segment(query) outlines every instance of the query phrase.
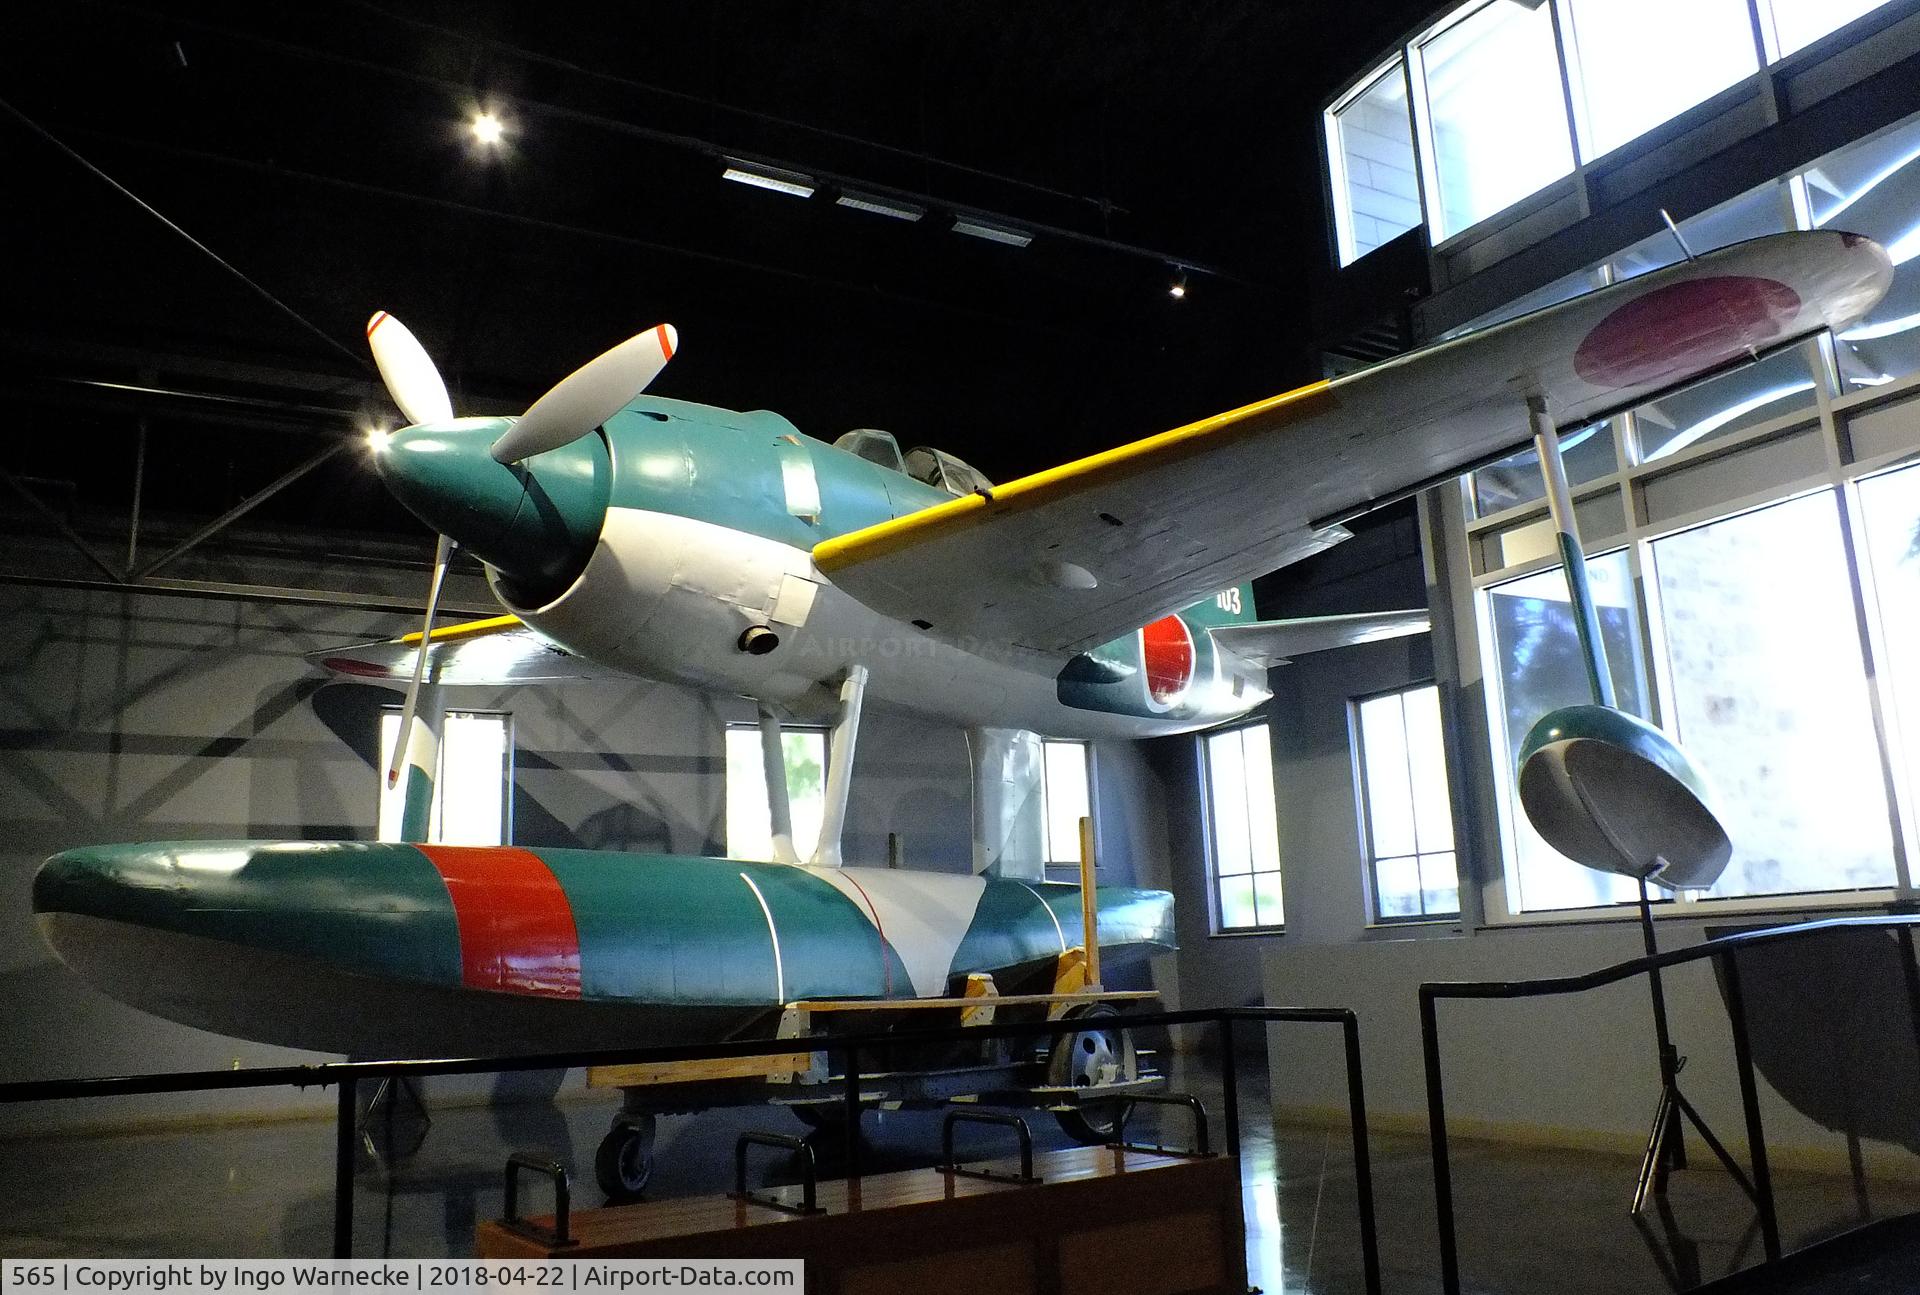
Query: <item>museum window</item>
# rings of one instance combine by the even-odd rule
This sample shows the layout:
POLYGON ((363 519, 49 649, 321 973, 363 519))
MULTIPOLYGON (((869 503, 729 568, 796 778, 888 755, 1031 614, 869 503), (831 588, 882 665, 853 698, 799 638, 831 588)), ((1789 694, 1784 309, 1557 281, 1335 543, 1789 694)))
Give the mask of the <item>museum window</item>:
MULTIPOLYGON (((507 713, 450 710, 445 713, 426 841, 452 845, 486 846, 506 844, 510 834, 509 800, 511 792, 511 717, 507 713)), ((382 712, 380 730, 378 840, 401 840, 406 777, 389 789, 384 772, 389 767, 400 729, 400 712, 396 707, 382 712)))
POLYGON ((1850 390, 1883 386, 1920 368, 1920 119, 1914 119, 1826 156, 1797 178, 1804 191, 1807 217, 1814 228, 1833 227, 1873 237, 1887 248, 1896 266, 1894 284, 1884 299, 1864 319, 1836 337, 1835 353, 1842 378, 1850 390))
POLYGON ((1920 801, 1920 465, 1913 465, 1863 479, 1858 486, 1865 563, 1870 576, 1883 650, 1877 654, 1880 675, 1889 691, 1895 719, 1895 773, 1910 808, 1920 801))
POLYGON ((1658 0, 1477 0, 1461 6, 1330 105, 1322 115, 1338 262, 1343 267, 1420 221, 1422 210, 1437 244, 1524 201, 1594 160, 1622 148, 1736 85, 1754 82, 1762 56, 1774 64, 1883 6, 1887 0, 1690 0, 1678 6, 1658 0), (1416 176, 1422 193, 1405 191, 1416 176))
POLYGON ((1602 156, 1757 71, 1758 62, 1747 0, 1562 0, 1561 11, 1581 154, 1586 160, 1602 156))
POLYGON ((1202 740, 1209 861, 1213 885, 1215 933, 1232 933, 1282 929, 1284 916, 1270 730, 1264 723, 1210 733, 1202 740))
MULTIPOLYGON (((773 861, 771 820, 759 727, 753 724, 728 725, 725 735, 726 852, 729 859, 773 861)), ((827 732, 819 727, 783 725, 780 731, 795 851, 802 860, 811 857, 817 844, 823 815, 828 748, 827 732)))
POLYGON ((1760 0, 1762 23, 1770 61, 1785 58, 1826 35, 1883 6, 1889 0, 1760 0))
POLYGON ((1718 812, 1733 842, 1733 860, 1707 895, 1731 897, 1880 889, 1895 885, 1888 813, 1836 499, 1832 491, 1822 491, 1671 535, 1653 542, 1676 738, 1713 781, 1718 812))
MULTIPOLYGON (((1626 902, 1638 893, 1628 879, 1582 867, 1554 850, 1532 829, 1513 794, 1519 748, 1533 722, 1557 707, 1591 700, 1562 568, 1554 566, 1485 589, 1480 598, 1483 652, 1496 669, 1490 673, 1488 695, 1495 759, 1493 770, 1508 836, 1505 857, 1507 900, 1512 913, 1591 907, 1626 902)), ((1645 716, 1647 696, 1628 555, 1623 551, 1590 558, 1588 572, 1618 703, 1625 710, 1645 716)))
POLYGON ((1422 216, 1404 60, 1398 58, 1365 80, 1324 115, 1340 265, 1347 265, 1420 224, 1422 216))
POLYGON ((1413 46, 1423 102, 1421 145, 1432 239, 1437 243, 1501 211, 1573 171, 1574 158, 1550 6, 1496 1, 1468 8, 1413 46))
POLYGON ((1364 844, 1375 920, 1385 923, 1458 916, 1460 905, 1453 825, 1437 685, 1426 684, 1353 701, 1351 718, 1364 844))
POLYGON ((1077 867, 1081 858, 1080 820, 1091 816, 1090 772, 1091 748, 1085 741, 1043 740, 1043 813, 1046 837, 1045 860, 1048 865, 1077 867))

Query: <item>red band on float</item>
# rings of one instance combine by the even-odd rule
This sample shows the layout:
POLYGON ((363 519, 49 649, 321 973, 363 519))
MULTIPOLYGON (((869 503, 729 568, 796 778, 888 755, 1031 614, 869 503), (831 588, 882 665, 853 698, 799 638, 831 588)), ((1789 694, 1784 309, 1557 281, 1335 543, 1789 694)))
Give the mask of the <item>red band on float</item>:
POLYGON ((420 844, 416 846, 438 870, 451 896, 459 935, 463 984, 470 988, 526 995, 577 999, 582 995, 579 937, 569 902, 552 870, 533 852, 515 847, 457 847, 420 844))

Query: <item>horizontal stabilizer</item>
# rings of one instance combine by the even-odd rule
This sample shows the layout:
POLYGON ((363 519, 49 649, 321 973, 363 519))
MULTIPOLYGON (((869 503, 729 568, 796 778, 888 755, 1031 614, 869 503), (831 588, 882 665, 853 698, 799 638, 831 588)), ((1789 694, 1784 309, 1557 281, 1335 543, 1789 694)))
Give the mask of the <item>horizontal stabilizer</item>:
MULTIPOLYGON (((449 686, 502 686, 603 677, 609 677, 609 672, 545 639, 511 615, 436 627, 429 638, 427 680, 449 686)), ((308 658, 334 674, 404 684, 411 678, 420 636, 418 632, 397 638, 309 653, 308 658)))
POLYGON ((1431 627, 1427 610, 1405 610, 1264 621, 1213 627, 1211 633, 1218 647, 1256 665, 1272 666, 1284 664, 1291 658, 1308 653, 1428 632, 1431 627))

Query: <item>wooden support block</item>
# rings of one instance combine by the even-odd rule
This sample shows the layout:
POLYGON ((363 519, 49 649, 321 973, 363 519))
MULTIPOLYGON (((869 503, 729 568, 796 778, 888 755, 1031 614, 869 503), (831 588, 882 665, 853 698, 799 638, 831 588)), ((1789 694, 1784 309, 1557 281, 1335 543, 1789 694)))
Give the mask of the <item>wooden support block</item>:
POLYGON ((587 1071, 588 1087, 634 1087, 731 1079, 759 1079, 786 1078, 807 1072, 811 1063, 811 1054, 805 1051, 789 1054, 591 1067, 587 1071))

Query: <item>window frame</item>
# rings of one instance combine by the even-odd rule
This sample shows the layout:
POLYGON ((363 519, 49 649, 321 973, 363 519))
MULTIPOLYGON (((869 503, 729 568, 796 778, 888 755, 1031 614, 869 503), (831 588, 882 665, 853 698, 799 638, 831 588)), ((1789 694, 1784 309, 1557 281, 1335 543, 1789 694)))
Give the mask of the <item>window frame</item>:
MULTIPOLYGON (((1195 735, 1199 769, 1199 793, 1208 897, 1209 938, 1234 938, 1281 935, 1286 932, 1284 891, 1285 881, 1284 858, 1273 871, 1282 881, 1282 919, 1280 923, 1228 926, 1223 921, 1213 787, 1213 760, 1211 740, 1231 734, 1243 734, 1256 728, 1266 731, 1269 751, 1272 747, 1272 731, 1270 721, 1263 715, 1206 730, 1195 735)), ((1270 777, 1267 791, 1274 805, 1277 832, 1279 801, 1276 784, 1270 777)), ((1279 842, 1276 838, 1275 847, 1276 858, 1280 858, 1279 842)), ((1254 868, 1246 876, 1257 876, 1260 870, 1254 868)))
MULTIPOLYGON (((1666 728, 1673 697, 1652 546, 1664 538, 1818 492, 1833 491, 1839 513, 1854 608, 1883 778, 1887 782, 1895 885, 1887 889, 1827 891, 1712 898, 1685 891, 1655 900, 1655 916, 1698 919, 1811 911, 1875 910, 1916 899, 1913 870, 1920 796, 1909 795, 1889 763, 1897 754, 1889 740, 1892 682, 1880 665, 1889 651, 1862 569, 1858 482, 1920 461, 1920 369, 1885 385, 1837 394, 1827 334, 1803 343, 1816 376, 1816 404, 1651 462, 1635 464, 1625 457, 1633 440, 1628 419, 1615 420, 1622 468, 1573 488, 1577 511, 1609 496, 1618 500, 1619 529, 1584 535, 1590 553, 1625 551, 1636 594, 1640 648, 1648 663, 1649 720, 1666 728), (1670 510, 1649 509, 1648 485, 1714 472, 1716 464, 1748 457, 1782 459, 1780 478, 1760 490, 1739 492, 1670 510), (1852 453, 1852 425, 1863 417, 1902 406, 1912 412, 1907 442, 1858 457, 1852 453), (1810 434, 1818 438, 1823 461, 1810 471, 1785 471, 1791 443, 1810 434)), ((1559 566, 1558 555, 1544 555, 1508 566, 1493 565, 1487 556, 1502 536, 1546 518, 1543 499, 1475 518, 1470 473, 1439 492, 1448 532, 1461 547, 1472 632, 1457 635, 1462 678, 1480 678, 1490 745, 1472 759, 1469 774, 1495 807, 1495 832, 1474 842, 1495 847, 1500 866, 1482 869, 1483 921, 1489 927, 1635 918, 1632 902, 1581 908, 1516 911, 1506 885, 1516 807, 1490 744, 1499 737, 1491 639, 1482 607, 1486 589, 1559 566)))
POLYGON ((1097 836, 1098 813, 1095 745, 1090 739, 1064 739, 1041 737, 1041 794, 1042 868, 1071 868, 1077 871, 1081 861, 1077 834, 1073 858, 1054 859, 1051 826, 1051 778, 1046 748, 1056 746, 1081 748, 1086 789, 1087 816, 1096 827, 1097 836))
MULTIPOLYGON (((444 721, 455 717, 472 718, 499 718, 502 730, 500 846, 512 845, 514 840, 513 808, 516 770, 514 716, 511 710, 471 707, 451 707, 444 710, 442 737, 436 752, 437 765, 433 782, 433 800, 429 812, 429 823, 433 825, 441 816, 445 792, 445 769, 446 747, 444 721)), ((386 801, 390 797, 404 798, 405 774, 392 790, 387 787, 385 772, 386 758, 377 761, 374 832, 378 839, 386 801)), ((385 757, 391 756, 386 744, 385 731, 388 716, 398 721, 404 711, 400 705, 382 705, 379 709, 375 737, 375 751, 385 757)), ((430 830, 428 844, 442 843, 430 830)))
MULTIPOLYGON (((756 782, 764 788, 764 770, 759 763, 759 724, 753 720, 730 720, 723 723, 722 746, 722 790, 721 819, 723 833, 727 834, 722 844, 726 858, 749 862, 775 862, 771 859, 745 859, 733 849, 728 826, 732 802, 733 781, 726 747, 728 735, 736 731, 752 733, 755 739, 756 761, 756 782)), ((823 796, 830 770, 832 755, 831 727, 825 724, 782 722, 779 727, 783 738, 789 733, 813 734, 820 737, 823 796)), ((817 847, 817 839, 803 848, 797 838, 794 843, 796 851, 804 862, 817 847)), ((789 786, 789 812, 792 808, 791 786, 789 786)), ((769 819, 768 833, 771 840, 771 823, 769 819)))
POLYGON ((1340 141, 1339 116, 1393 74, 1399 73, 1407 99, 1410 156, 1415 178, 1416 201, 1421 215, 1417 223, 1396 237, 1428 227, 1429 222, 1424 163, 1413 105, 1414 87, 1405 50, 1398 50, 1352 82, 1322 110, 1322 174, 1327 183, 1326 198, 1331 219, 1329 227, 1334 239, 1331 251, 1336 269, 1345 270, 1381 248, 1347 254, 1355 244, 1345 153, 1340 141))
POLYGON ((1456 908, 1442 912, 1427 912, 1422 890, 1422 913, 1391 916, 1380 912, 1378 870, 1379 856, 1375 845, 1361 708, 1368 703, 1432 689, 1445 724, 1446 714, 1438 680, 1432 677, 1349 698, 1348 718, 1357 822, 1363 862, 1363 881, 1370 927, 1402 927, 1428 925, 1457 925, 1463 918, 1462 839, 1454 818, 1453 772, 1443 730, 1440 755, 1448 780, 1448 811, 1452 832, 1452 846, 1446 851, 1416 851, 1410 855, 1391 855, 1389 859, 1413 858, 1418 863, 1419 859, 1445 853, 1453 855, 1456 884, 1456 908))

